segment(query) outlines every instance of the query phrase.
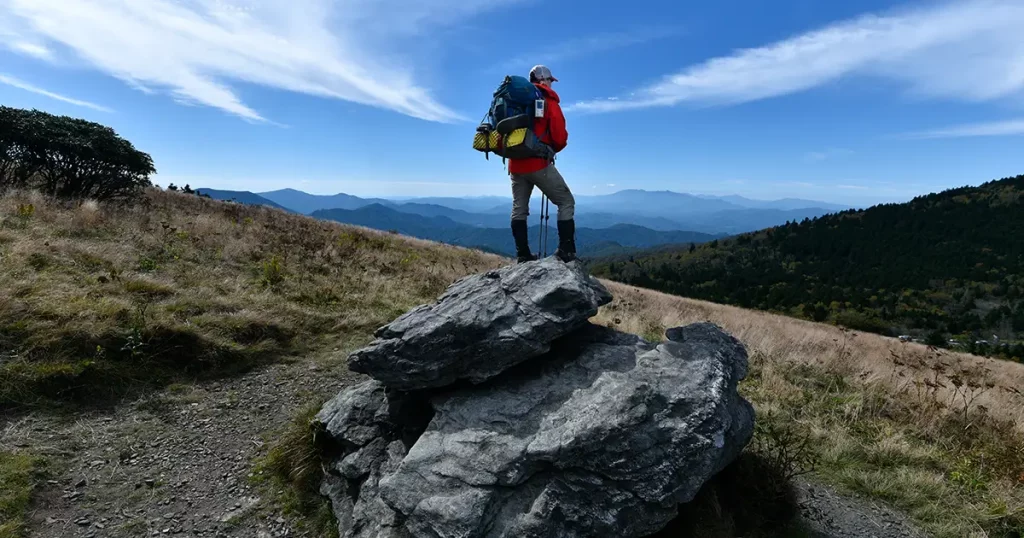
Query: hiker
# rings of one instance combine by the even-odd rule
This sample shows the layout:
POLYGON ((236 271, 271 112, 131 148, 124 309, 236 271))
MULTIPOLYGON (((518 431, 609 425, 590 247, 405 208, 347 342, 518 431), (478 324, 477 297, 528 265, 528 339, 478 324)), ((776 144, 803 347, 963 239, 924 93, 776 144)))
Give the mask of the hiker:
MULTIPOLYGON (((527 221, 530 198, 535 185, 557 208, 557 228, 559 243, 555 255, 565 263, 576 259, 574 210, 575 202, 573 195, 555 166, 553 155, 550 160, 537 157, 509 160, 508 169, 511 179, 513 202, 511 214, 511 227, 519 263, 538 259, 530 250, 527 221)), ((550 146, 557 153, 567 146, 567 134, 564 117, 559 104, 559 96, 550 86, 557 81, 547 66, 537 65, 530 70, 529 79, 544 95, 543 117, 537 117, 534 123, 534 132, 541 141, 550 146)))

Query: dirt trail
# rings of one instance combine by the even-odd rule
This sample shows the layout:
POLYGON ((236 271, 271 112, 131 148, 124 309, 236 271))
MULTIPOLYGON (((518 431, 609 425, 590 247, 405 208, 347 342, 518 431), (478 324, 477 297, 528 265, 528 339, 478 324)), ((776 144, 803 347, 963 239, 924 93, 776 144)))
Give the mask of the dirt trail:
MULTIPOLYGON (((0 425, 0 446, 28 447, 60 463, 58 473, 37 493, 30 519, 31 538, 84 537, 201 536, 212 537, 309 537, 272 508, 251 479, 254 461, 266 452, 266 441, 311 400, 333 396, 342 386, 358 379, 342 366, 327 367, 311 359, 278 364, 234 378, 173 389, 102 412, 89 412, 69 420, 35 413, 0 425)), ((838 496, 830 488, 803 485, 802 510, 817 536, 841 538, 860 536, 898 538, 917 537, 901 516, 871 505, 838 496)))
POLYGON ((864 537, 887 538, 925 538, 927 535, 917 529, 911 524, 906 516, 880 504, 861 499, 847 497, 839 494, 831 487, 812 481, 799 481, 798 486, 800 507, 804 522, 814 538, 857 538, 864 537))
POLYGON ((23 417, 5 426, 1 444, 28 447, 60 463, 60 472, 42 488, 32 509, 30 537, 152 536, 166 535, 263 537, 300 535, 281 514, 274 513, 250 478, 254 460, 265 453, 267 436, 277 431, 298 412, 298 408, 319 396, 329 397, 355 377, 343 368, 326 368, 307 360, 277 365, 230 379, 161 392, 150 398, 124 404, 111 411, 88 413, 70 420, 38 415, 23 417))

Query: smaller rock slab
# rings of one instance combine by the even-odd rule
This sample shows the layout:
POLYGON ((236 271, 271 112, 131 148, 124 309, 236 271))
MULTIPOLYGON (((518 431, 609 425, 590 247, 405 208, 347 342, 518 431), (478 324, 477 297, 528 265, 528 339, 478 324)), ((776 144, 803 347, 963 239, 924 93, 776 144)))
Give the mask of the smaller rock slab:
POLYGON ((397 390, 413 390, 442 387, 463 379, 479 383, 529 359, 548 352, 552 341, 581 327, 598 312, 599 307, 611 301, 611 294, 598 280, 590 276, 579 262, 563 263, 553 257, 538 261, 511 265, 496 270, 470 276, 457 281, 434 304, 417 306, 375 332, 376 341, 348 356, 348 365, 351 370, 366 374, 397 390))

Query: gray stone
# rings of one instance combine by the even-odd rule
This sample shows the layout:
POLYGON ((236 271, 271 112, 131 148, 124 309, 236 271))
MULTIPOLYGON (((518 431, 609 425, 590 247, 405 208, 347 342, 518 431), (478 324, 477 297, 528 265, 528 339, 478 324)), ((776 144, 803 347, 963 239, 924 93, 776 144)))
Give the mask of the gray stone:
POLYGON ((372 381, 341 394, 320 415, 348 448, 335 461, 323 491, 331 497, 343 537, 425 537, 429 538, 647 536, 663 528, 677 513, 677 505, 691 500, 704 483, 736 457, 752 437, 754 411, 736 391, 737 384, 747 373, 747 356, 742 344, 712 324, 697 324, 668 331, 669 341, 655 345, 634 336, 589 325, 554 343, 552 351, 481 385, 437 391, 432 395, 433 418, 413 443, 396 441, 398 431, 414 432, 425 417, 392 412, 389 408, 419 409, 408 393, 387 395, 380 384, 372 381), (368 431, 382 432, 381 436, 368 440, 368 431))
POLYGON ((342 538, 406 538, 410 536, 404 525, 404 518, 384 503, 379 495, 378 484, 382 476, 394 472, 408 451, 408 447, 423 430, 431 416, 429 404, 413 395, 388 391, 380 382, 371 380, 343 391, 325 405, 314 419, 314 426, 329 436, 335 449, 340 451, 320 487, 320 492, 330 499, 342 538))
POLYGON ((389 410, 386 397, 386 387, 379 382, 368 381, 341 392, 325 404, 313 420, 343 448, 360 448, 385 435, 394 425, 388 420, 389 410))
POLYGON ((509 265, 496 270, 467 277, 453 284, 434 304, 418 306, 375 332, 377 339, 367 347, 351 354, 347 361, 351 370, 367 374, 394 389, 412 390, 447 386, 462 378, 479 383, 529 359, 547 353, 552 341, 581 327, 598 312, 599 307, 611 301, 610 293, 577 262, 565 264, 552 257, 535 262, 509 265))

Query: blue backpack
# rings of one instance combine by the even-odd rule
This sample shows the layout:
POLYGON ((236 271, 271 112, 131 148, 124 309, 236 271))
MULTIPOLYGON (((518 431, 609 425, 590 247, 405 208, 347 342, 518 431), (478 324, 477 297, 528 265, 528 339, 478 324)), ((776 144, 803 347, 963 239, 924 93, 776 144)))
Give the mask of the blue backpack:
POLYGON ((509 74, 495 92, 489 109, 482 123, 478 126, 474 139, 474 148, 485 153, 485 158, 489 158, 489 153, 493 152, 505 158, 517 159, 539 157, 548 160, 553 159, 555 153, 553 149, 538 138, 534 131, 534 120, 537 114, 537 105, 544 102, 544 95, 534 84, 524 77, 509 74))

